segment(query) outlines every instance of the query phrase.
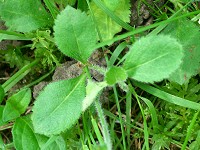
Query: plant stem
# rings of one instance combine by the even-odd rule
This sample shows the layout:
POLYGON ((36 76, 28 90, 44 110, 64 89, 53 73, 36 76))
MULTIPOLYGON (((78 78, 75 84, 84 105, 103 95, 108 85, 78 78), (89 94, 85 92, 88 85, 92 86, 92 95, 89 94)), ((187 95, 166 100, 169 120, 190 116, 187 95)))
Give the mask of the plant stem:
POLYGON ((98 99, 96 100, 95 101, 96 110, 97 110, 101 125, 102 125, 102 130, 103 128, 102 132, 104 139, 104 141, 107 147, 107 150, 112 150, 112 146, 111 139, 109 133, 108 126, 106 120, 104 116, 103 109, 102 110, 101 105, 98 99))

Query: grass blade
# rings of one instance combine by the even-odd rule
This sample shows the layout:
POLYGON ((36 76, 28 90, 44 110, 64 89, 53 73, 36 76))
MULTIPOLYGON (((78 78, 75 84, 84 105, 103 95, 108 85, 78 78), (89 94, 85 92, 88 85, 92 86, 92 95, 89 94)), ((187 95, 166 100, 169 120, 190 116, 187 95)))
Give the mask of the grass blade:
MULTIPOLYGON (((132 92, 130 89, 126 94, 126 124, 127 122, 126 129, 127 139, 128 149, 130 149, 130 145, 131 141, 130 136, 131 130, 131 126, 128 124, 131 124, 131 114, 132 100, 132 92)), ((130 84, 129 86, 131 86, 130 84)))
POLYGON ((145 31, 156 27, 163 24, 170 23, 170 22, 178 20, 178 19, 187 17, 193 15, 200 13, 200 10, 192 12, 189 13, 186 13, 178 17, 172 18, 156 23, 152 24, 148 26, 142 27, 136 29, 121 35, 117 36, 110 40, 105 41, 97 44, 93 47, 93 49, 97 49, 104 46, 111 44, 109 43, 113 43, 115 42, 126 38, 133 35, 140 33, 145 31))
POLYGON ((45 5, 46 5, 50 12, 54 20, 55 19, 56 19, 57 14, 59 14, 59 10, 54 6, 53 2, 51 2, 48 0, 44 0, 45 5))
POLYGON ((143 97, 139 96, 139 98, 143 100, 149 108, 149 110, 151 114, 153 127, 155 133, 159 132, 158 131, 159 125, 158 124, 158 120, 155 107, 153 105, 151 101, 143 97))
POLYGON ((158 89, 153 87, 152 86, 137 82, 138 81, 133 81, 134 85, 135 85, 147 92, 159 98, 171 103, 181 106, 188 108, 194 109, 196 110, 200 110, 200 104, 198 103, 193 102, 179 97, 173 95, 158 89))
POLYGON ((190 124, 187 131, 187 134, 182 147, 181 150, 185 150, 189 139, 192 133, 193 130, 194 132, 193 128, 194 130, 194 126, 199 113, 199 110, 196 114, 195 112, 195 115, 194 115, 190 124))
POLYGON ((122 42, 122 43, 118 45, 118 46, 112 54, 111 58, 110 56, 109 65, 112 66, 113 66, 115 62, 118 58, 118 57, 120 54, 124 49, 127 45, 127 43, 126 42, 122 42))
POLYGON ((149 139, 148 141, 149 136, 147 124, 144 112, 144 109, 143 109, 138 96, 133 87, 132 86, 133 94, 135 97, 137 101, 141 111, 143 119, 144 131, 143 129, 145 142, 144 144, 146 145, 144 145, 146 148, 146 150, 149 150, 149 139))

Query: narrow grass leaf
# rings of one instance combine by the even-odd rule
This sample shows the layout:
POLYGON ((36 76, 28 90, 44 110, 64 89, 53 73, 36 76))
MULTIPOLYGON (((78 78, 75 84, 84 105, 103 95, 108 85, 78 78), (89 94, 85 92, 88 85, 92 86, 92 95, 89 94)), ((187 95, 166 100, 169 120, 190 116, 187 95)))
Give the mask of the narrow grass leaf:
POLYGON ((95 133, 100 144, 103 145, 105 144, 102 137, 100 130, 98 127, 96 120, 91 116, 91 122, 95 133))
POLYGON ((11 30, 22 32, 28 32, 47 26, 52 25, 53 21, 51 17, 47 12, 40 1, 38 0, 31 0, 27 1, 23 0, 7 0, 3 2, 0 2, 0 13, 1 19, 5 21, 6 22, 6 26, 11 30))
POLYGON ((123 43, 120 43, 116 49, 115 49, 110 58, 109 62, 109 66, 113 66, 116 61, 121 53, 127 45, 127 43, 125 42, 121 42, 123 43))
POLYGON ((97 44, 93 47, 93 49, 97 49, 104 46, 109 45, 111 43, 118 41, 122 39, 125 39, 127 37, 132 36, 136 34, 141 33, 148 30, 156 27, 160 25, 169 23, 176 20, 190 16, 197 14, 199 14, 200 12, 200 10, 196 10, 198 11, 188 12, 178 17, 173 18, 169 19, 156 23, 152 24, 148 26, 141 27, 129 32, 125 33, 121 35, 119 35, 109 40, 101 42, 97 44))
POLYGON ((118 93, 115 85, 114 84, 113 88, 115 99, 117 107, 117 110, 119 114, 120 128, 121 126, 122 138, 121 136, 123 143, 123 149, 128 149, 126 148, 127 146, 126 142, 128 142, 125 140, 125 136, 124 123, 122 117, 121 109, 120 106, 118 93))
POLYGON ((44 2, 47 7, 51 13, 51 14, 54 20, 55 18, 56 20, 56 17, 59 13, 59 11, 55 4, 52 0, 44 0, 44 2))
POLYGON ((169 75, 175 71, 180 65, 182 61, 183 55, 182 45, 175 39, 165 35, 158 35, 156 36, 149 36, 141 38, 141 39, 134 43, 127 55, 126 59, 123 65, 123 67, 127 72, 129 77, 139 81, 150 83, 157 82, 169 77, 169 75))
POLYGON ((7 121, 12 120, 18 117, 25 112, 31 100, 31 91, 28 87, 28 89, 24 89, 13 95, 6 101, 5 107, 3 113, 3 121, 7 121))
POLYGON ((149 110, 151 114, 152 121, 154 133, 157 133, 158 132, 158 128, 159 128, 157 115, 156 110, 151 101, 143 97, 139 96, 139 98, 143 100, 149 108, 149 110))
POLYGON ((134 85, 135 85, 147 92, 159 98, 171 103, 184 107, 193 109, 198 110, 200 110, 200 104, 198 103, 193 102, 185 99, 183 98, 178 97, 163 91, 153 87, 149 85, 147 85, 143 83, 141 83, 134 81, 134 85))
MULTIPOLYGON (((132 114, 131 110, 132 106, 132 92, 130 87, 129 89, 126 93, 126 124, 127 122, 126 127, 127 140, 128 148, 126 149, 130 149, 131 145, 131 125, 130 127, 131 122, 131 118, 132 114)), ((129 87, 131 86, 130 84, 129 87)))
POLYGON ((182 147, 181 150, 185 150, 187 146, 187 144, 192 133, 193 130, 194 132, 194 126, 196 122, 199 112, 199 111, 195 113, 189 126, 187 130, 187 133, 182 147))
POLYGON ((137 101, 140 108, 143 119, 143 123, 144 127, 143 131, 144 133, 144 141, 145 139, 144 146, 145 146, 147 150, 149 150, 149 135, 147 123, 146 118, 144 112, 144 110, 141 104, 138 96, 134 89, 132 87, 133 93, 133 94, 135 97, 137 101))
POLYGON ((82 76, 75 78, 67 80, 62 80, 57 82, 51 83, 45 87, 45 88, 39 95, 34 104, 32 118, 35 131, 38 133, 46 135, 53 135, 58 134, 65 130, 70 128, 72 125, 76 123, 80 116, 82 111, 82 102, 84 99, 86 93, 85 84, 85 75, 82 75, 82 76))
POLYGON ((84 13, 69 6, 68 6, 60 13, 55 21, 54 32, 55 30, 54 36, 55 34, 55 41, 59 48, 61 52, 62 52, 66 55, 84 63, 88 62, 87 61, 87 60, 95 49, 92 49, 96 43, 97 39, 97 34, 95 28, 95 26, 91 18, 84 13))
POLYGON ((1 84, 0 87, 0 104, 2 102, 5 95, 4 89, 3 88, 1 84))

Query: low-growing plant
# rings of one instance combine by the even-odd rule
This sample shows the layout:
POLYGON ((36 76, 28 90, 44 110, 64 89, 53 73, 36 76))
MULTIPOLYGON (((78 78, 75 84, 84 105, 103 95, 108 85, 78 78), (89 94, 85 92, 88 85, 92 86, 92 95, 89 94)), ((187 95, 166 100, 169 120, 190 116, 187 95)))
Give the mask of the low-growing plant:
MULTIPOLYGON (((122 135, 123 149, 127 149, 127 145, 130 150, 130 143, 126 144, 126 138, 130 140, 130 126, 127 126, 127 138, 125 135, 124 125, 131 124, 131 105, 133 97, 138 103, 143 119, 144 147, 150 149, 149 138, 153 133, 152 144, 152 149, 160 149, 164 147, 169 149, 169 142, 162 142, 168 137, 164 134, 175 124, 178 119, 173 122, 168 123, 165 129, 161 128, 161 124, 158 120, 157 112, 152 102, 146 97, 139 95, 135 90, 135 86, 157 97, 170 103, 175 104, 184 109, 200 110, 200 105, 197 101, 193 101, 188 97, 174 93, 158 87, 155 83, 166 79, 179 85, 187 85, 191 77, 199 73, 200 44, 197 42, 200 38, 198 26, 185 17, 198 13, 197 11, 178 16, 156 24, 136 29, 129 25, 130 4, 130 0, 116 0, 70 1, 66 0, 64 1, 44 0, 44 2, 37 0, 5 0, 0 2, 0 15, 8 28, 6 31, 0 30, 0 39, 23 40, 32 40, 32 44, 25 46, 34 51, 34 61, 28 62, 16 73, 13 76, 0 86, 0 102, 6 99, 6 94, 18 81, 22 79, 30 72, 32 67, 40 63, 45 67, 54 68, 54 65, 59 65, 60 58, 63 54, 81 63, 82 74, 74 78, 62 80, 50 83, 40 92, 34 103, 33 107, 29 107, 31 100, 31 88, 24 87, 5 101, 5 105, 1 105, 0 110, 0 129, 4 130, 11 127, 14 147, 19 150, 28 149, 69 149, 73 147, 68 146, 70 136, 66 136, 72 129, 78 133, 74 127, 82 115, 95 106, 102 129, 100 133, 97 125, 92 115, 87 118, 92 119, 92 124, 100 144, 98 145, 94 142, 88 146, 82 143, 76 143, 84 149, 113 149, 112 140, 110 136, 109 129, 100 100, 101 91, 107 87, 112 87, 113 89, 120 121, 122 135), (120 43, 114 51, 110 52, 110 57, 106 56, 107 65, 105 69, 88 61, 92 54, 98 49, 102 47, 102 51, 106 54, 106 47, 115 42, 134 35, 159 26, 155 30, 148 35, 132 41, 124 41, 120 43), (117 86, 126 94, 127 101, 126 105, 127 117, 127 121, 123 121, 118 99, 117 86), (97 71, 105 77, 102 82, 94 81, 90 71, 92 69, 97 71), (151 127, 149 127, 145 116, 146 114, 142 104, 146 104, 149 110, 151 117, 151 127), (123 28, 130 31, 115 37, 115 35, 123 28), (125 48, 130 49, 125 54, 120 57, 125 48), (26 113, 27 108, 32 112, 26 113), (73 7, 77 2, 77 9, 73 7), (102 141, 101 134, 104 136, 102 141)), ((187 119, 188 131, 184 139, 183 148, 185 148, 190 137, 198 115, 196 111, 194 117, 190 116, 191 124, 187 119)), ((8 146, 1 141, 3 150, 8 146)), ((74 136, 71 142, 78 141, 74 136)), ((171 119, 175 116, 165 117, 171 119)), ((170 106, 166 105, 167 110, 170 106)))

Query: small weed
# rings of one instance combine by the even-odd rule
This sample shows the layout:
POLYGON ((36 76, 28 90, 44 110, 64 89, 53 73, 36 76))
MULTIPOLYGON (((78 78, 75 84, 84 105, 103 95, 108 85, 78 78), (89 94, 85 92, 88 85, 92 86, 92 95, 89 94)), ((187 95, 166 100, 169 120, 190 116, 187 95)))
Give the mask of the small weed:
POLYGON ((75 149, 107 150, 118 149, 128 150, 133 149, 159 150, 164 149, 188 149, 195 150, 199 149, 200 133, 199 123, 200 97, 199 75, 200 65, 200 44, 199 23, 199 3, 194 1, 154 1, 138 1, 136 5, 127 0, 42 0, 2 0, 0 4, 0 16, 8 29, 0 30, 0 40, 16 40, 21 41, 20 45, 7 47, 8 49, 0 51, 0 59, 11 67, 15 69, 8 79, 0 85, 0 129, 1 133, 0 140, 0 148, 21 150, 34 149, 54 149, 58 150, 75 149), (73 68, 73 74, 70 69, 63 70, 64 74, 71 74, 72 77, 55 81, 45 82, 45 86, 39 93, 36 99, 32 98, 33 86, 39 83, 49 76, 49 81, 53 72, 63 63, 72 59, 76 62, 68 66, 73 68), (135 16, 137 21, 142 18, 144 22, 142 27, 130 26, 130 16, 133 11, 142 17, 135 16), (101 57, 95 53, 99 51, 103 57, 91 62, 91 58, 101 57), (24 84, 19 88, 12 90, 20 81, 24 84), (98 75, 103 78, 97 80, 98 75), (138 11, 130 10, 134 8, 138 11))

